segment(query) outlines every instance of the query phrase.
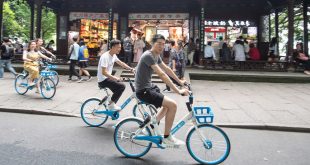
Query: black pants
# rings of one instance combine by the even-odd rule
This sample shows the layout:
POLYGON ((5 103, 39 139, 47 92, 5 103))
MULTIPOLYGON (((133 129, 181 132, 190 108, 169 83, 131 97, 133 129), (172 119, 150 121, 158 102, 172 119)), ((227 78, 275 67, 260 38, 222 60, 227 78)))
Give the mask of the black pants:
POLYGON ((131 66, 132 60, 132 55, 133 55, 132 51, 124 51, 124 62, 130 66, 131 66))
POLYGON ((77 60, 70 60, 70 69, 69 78, 71 79, 73 75, 78 77, 80 80, 81 77, 77 72, 75 68, 75 67, 77 64, 77 60))
POLYGON ((304 66, 305 70, 310 71, 310 60, 304 61, 300 60, 301 62, 304 66))
MULTIPOLYGON (((171 77, 169 75, 169 77, 172 81, 172 82, 178 86, 181 86, 178 82, 171 77)), ((169 92, 170 91, 170 87, 167 85, 166 84, 166 88, 169 92)))
POLYGON ((109 88, 113 93, 111 100, 115 103, 117 103, 117 102, 121 96, 125 89, 125 87, 124 83, 119 82, 112 80, 108 78, 103 81, 98 83, 99 86, 103 88, 109 88))

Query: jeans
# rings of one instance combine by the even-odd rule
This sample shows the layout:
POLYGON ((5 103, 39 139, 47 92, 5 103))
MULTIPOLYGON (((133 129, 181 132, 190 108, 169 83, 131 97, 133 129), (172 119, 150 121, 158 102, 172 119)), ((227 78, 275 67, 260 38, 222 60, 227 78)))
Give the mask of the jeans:
POLYGON ((1 59, 0 62, 0 78, 2 78, 4 73, 4 67, 6 67, 9 71, 15 75, 17 75, 16 71, 15 70, 12 66, 11 64, 11 60, 9 59, 10 60, 5 60, 1 59))
POLYGON ((132 60, 132 55, 133 55, 132 51, 124 51, 124 61, 127 65, 131 66, 132 60))

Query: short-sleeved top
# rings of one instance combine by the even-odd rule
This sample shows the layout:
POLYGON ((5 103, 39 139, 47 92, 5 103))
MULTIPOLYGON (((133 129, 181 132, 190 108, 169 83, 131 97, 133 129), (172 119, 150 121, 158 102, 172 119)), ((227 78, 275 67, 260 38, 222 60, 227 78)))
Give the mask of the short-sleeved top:
POLYGON ((151 67, 152 65, 157 64, 161 64, 162 62, 162 58, 161 60, 160 56, 153 55, 151 51, 149 50, 148 50, 143 53, 139 62, 136 69, 135 81, 135 85, 136 89, 137 92, 152 87, 151 78, 154 71, 153 70, 151 67))
POLYGON ((116 54, 110 55, 110 51, 109 51, 105 53, 100 57, 100 59, 98 65, 98 69, 97 74, 98 82, 100 82, 104 81, 107 77, 102 74, 102 67, 105 67, 106 68, 108 73, 111 74, 112 74, 113 68, 115 62, 120 61, 117 56, 116 54))

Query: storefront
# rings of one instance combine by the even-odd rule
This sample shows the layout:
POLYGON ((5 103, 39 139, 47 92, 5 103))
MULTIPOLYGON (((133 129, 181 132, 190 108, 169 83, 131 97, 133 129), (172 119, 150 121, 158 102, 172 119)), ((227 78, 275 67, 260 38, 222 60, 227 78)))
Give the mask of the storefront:
POLYGON ((220 20, 222 21, 216 21, 206 20, 205 23, 205 33, 206 31, 205 40, 205 44, 209 41, 217 41, 221 38, 229 43, 230 46, 234 45, 233 44, 239 36, 241 36, 246 39, 250 42, 252 42, 256 43, 257 41, 257 27, 254 22, 246 20, 244 21, 234 21, 230 20, 226 21, 220 20))
MULTIPOLYGON (((128 20, 129 18, 128 28, 130 29, 134 28, 139 29, 144 33, 145 41, 150 42, 152 37, 156 34, 161 34, 167 38, 165 39, 178 41, 179 40, 188 40, 189 34, 189 14, 187 13, 161 13, 163 14, 155 13, 129 13, 128 20)), ((135 36, 131 36, 134 38, 135 40, 135 36)))
MULTIPOLYGON (((84 41, 89 50, 90 57, 96 57, 98 52, 100 49, 100 47, 104 40, 108 40, 109 28, 108 29, 109 21, 109 17, 108 13, 96 13, 76 12, 70 12, 69 19, 70 23, 69 21, 70 28, 69 26, 68 41, 68 45, 69 45, 73 42, 72 39, 74 37, 78 37, 80 41, 81 40, 85 40, 84 41)), ((113 38, 116 38, 118 30, 117 31, 118 14, 114 14, 113 29, 113 38)))

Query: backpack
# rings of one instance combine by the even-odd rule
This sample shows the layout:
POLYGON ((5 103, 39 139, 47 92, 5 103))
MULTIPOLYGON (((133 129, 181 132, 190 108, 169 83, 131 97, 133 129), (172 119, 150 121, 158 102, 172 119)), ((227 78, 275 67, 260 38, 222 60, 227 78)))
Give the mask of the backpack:
POLYGON ((14 56, 14 48, 10 46, 6 45, 4 45, 6 49, 6 51, 1 53, 1 57, 4 58, 10 58, 14 56))
POLYGON ((89 53, 87 48, 86 46, 83 50, 83 54, 85 59, 88 59, 89 57, 89 53))

